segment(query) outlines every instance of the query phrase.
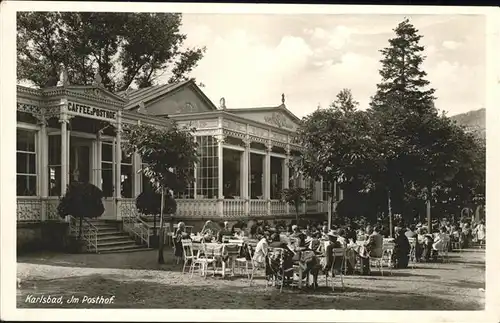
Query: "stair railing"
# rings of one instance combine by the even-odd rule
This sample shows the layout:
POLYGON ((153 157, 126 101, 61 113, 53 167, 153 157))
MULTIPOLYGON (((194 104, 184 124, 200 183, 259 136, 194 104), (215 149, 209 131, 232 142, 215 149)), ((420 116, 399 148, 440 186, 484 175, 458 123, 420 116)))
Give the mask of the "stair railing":
POLYGON ((138 215, 129 216, 123 217, 123 227, 124 231, 134 235, 134 236, 138 238, 146 244, 149 249, 150 245, 149 241, 151 226, 141 219, 138 215))
MULTIPOLYGON (((86 247, 87 251, 94 251, 98 254, 98 228, 91 223, 85 218, 83 218, 82 225, 82 238, 86 243, 86 247)), ((70 234, 77 238, 79 233, 79 225, 80 219, 70 215, 70 223, 69 221, 70 234)))

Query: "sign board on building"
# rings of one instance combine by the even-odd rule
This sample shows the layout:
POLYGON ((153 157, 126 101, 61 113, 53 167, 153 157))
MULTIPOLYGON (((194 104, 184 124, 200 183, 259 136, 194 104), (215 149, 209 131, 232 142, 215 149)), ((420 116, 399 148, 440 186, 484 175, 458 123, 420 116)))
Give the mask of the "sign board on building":
POLYGON ((80 116, 109 121, 116 121, 117 115, 116 111, 109 110, 101 108, 92 107, 87 105, 72 102, 68 102, 68 113, 72 115, 80 116))

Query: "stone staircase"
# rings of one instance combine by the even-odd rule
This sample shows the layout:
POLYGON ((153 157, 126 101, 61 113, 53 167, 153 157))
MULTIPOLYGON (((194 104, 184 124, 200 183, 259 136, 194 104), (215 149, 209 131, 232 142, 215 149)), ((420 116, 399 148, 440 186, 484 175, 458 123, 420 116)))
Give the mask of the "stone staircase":
POLYGON ((99 219, 93 219, 88 221, 98 229, 97 237, 98 253, 110 253, 129 252, 151 250, 153 250, 144 244, 138 244, 133 237, 126 233, 119 230, 119 227, 117 223, 99 219))

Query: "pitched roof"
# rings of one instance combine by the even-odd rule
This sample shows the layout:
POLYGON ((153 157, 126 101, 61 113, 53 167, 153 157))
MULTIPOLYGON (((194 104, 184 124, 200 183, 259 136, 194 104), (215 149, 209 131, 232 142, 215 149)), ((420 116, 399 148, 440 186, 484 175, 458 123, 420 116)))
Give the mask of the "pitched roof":
POLYGON ((127 91, 122 91, 117 94, 122 97, 129 99, 129 101, 126 106, 125 109, 129 110, 135 107, 142 102, 147 102, 181 87, 189 83, 193 82, 192 78, 191 80, 184 81, 172 84, 155 85, 145 88, 132 90, 127 93, 127 91))

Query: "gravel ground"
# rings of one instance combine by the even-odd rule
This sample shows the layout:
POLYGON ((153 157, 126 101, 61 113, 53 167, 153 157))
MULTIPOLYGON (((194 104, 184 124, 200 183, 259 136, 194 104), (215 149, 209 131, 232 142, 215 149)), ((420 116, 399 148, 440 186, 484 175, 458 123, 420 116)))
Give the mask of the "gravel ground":
POLYGON ((17 293, 17 308, 35 307, 40 308, 157 308, 268 309, 347 309, 398 310, 484 310, 485 266, 484 250, 469 250, 458 253, 450 253, 450 263, 418 264, 415 269, 393 270, 392 275, 356 276, 345 276, 345 289, 341 291, 339 280, 334 291, 325 287, 324 275, 319 281, 322 286, 317 291, 285 289, 282 294, 272 288, 266 288, 261 273, 251 286, 243 277, 232 278, 210 277, 204 279, 198 276, 181 275, 181 266, 175 264, 171 253, 169 249, 165 253, 167 265, 156 264, 156 251, 100 255, 94 254, 79 255, 71 254, 39 254, 18 257, 17 274, 20 284, 17 293), (41 295, 63 297, 63 304, 32 304, 25 301, 29 295, 36 297, 41 295), (83 304, 83 297, 114 297, 112 304, 83 304), (80 303, 65 303, 73 297, 79 298, 80 303))

